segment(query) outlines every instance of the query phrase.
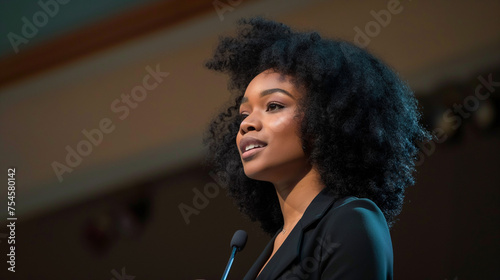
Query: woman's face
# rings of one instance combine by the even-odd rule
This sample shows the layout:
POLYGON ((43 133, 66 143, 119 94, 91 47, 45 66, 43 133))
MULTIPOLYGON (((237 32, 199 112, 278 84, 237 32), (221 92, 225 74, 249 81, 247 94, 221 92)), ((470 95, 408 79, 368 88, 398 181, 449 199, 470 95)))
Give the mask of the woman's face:
POLYGON ((309 169, 306 156, 303 151, 299 131, 301 117, 297 116, 297 111, 299 100, 305 94, 303 90, 295 87, 291 81, 291 77, 267 70, 258 75, 249 83, 241 103, 240 112, 244 117, 237 135, 236 140, 245 173, 248 177, 256 180, 267 181, 280 184, 289 182, 309 169))

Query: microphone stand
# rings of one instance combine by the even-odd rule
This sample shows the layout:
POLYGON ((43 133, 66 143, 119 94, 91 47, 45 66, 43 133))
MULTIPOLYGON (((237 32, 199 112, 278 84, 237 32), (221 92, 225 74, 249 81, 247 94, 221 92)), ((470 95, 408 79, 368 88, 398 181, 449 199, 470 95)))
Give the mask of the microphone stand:
POLYGON ((224 272, 221 280, 226 280, 230 269, 234 260, 236 252, 237 252, 237 247, 235 246, 232 247, 232 252, 227 265, 224 272))

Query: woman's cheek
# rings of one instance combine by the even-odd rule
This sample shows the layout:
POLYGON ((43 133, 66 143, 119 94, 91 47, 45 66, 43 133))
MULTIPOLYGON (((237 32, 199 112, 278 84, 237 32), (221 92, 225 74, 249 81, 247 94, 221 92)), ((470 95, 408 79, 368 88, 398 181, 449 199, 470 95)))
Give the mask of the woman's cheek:
POLYGON ((284 115, 279 116, 273 120, 272 125, 270 128, 272 129, 272 131, 280 133, 281 132, 293 125, 293 118, 290 116, 284 115))

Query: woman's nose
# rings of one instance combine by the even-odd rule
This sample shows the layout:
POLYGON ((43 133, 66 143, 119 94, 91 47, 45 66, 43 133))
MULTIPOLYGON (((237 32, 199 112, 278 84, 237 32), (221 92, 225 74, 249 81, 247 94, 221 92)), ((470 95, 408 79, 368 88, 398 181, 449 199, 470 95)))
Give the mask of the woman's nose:
POLYGON ((240 125, 240 129, 242 133, 243 134, 244 134, 250 131, 256 130, 260 130, 262 126, 261 121, 257 118, 255 114, 251 114, 246 117, 243 120, 240 125))

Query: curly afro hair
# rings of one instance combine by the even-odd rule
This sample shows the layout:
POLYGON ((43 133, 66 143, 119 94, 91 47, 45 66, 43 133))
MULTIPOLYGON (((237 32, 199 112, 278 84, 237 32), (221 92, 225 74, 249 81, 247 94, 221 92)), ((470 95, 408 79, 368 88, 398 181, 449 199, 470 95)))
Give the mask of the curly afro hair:
POLYGON ((284 224, 276 192, 272 183, 250 179, 245 175, 236 144, 236 137, 242 119, 239 115, 240 102, 250 81, 264 70, 272 69, 279 73, 292 76, 296 85, 305 86, 306 95, 298 106, 303 113, 300 131, 304 151, 312 164, 317 167, 324 185, 338 198, 350 195, 370 199, 378 205, 391 227, 402 208, 405 188, 415 183, 413 175, 418 147, 418 143, 431 139, 431 135, 421 124, 418 103, 409 87, 387 66, 366 51, 348 42, 323 38, 316 32, 299 32, 281 23, 260 17, 239 20, 237 34, 233 37, 220 37, 214 56, 205 62, 206 67, 229 75, 228 88, 232 96, 225 108, 211 122, 205 134, 204 143, 208 149, 207 162, 235 202, 239 209, 253 221, 258 220, 266 233, 273 234, 284 224))

